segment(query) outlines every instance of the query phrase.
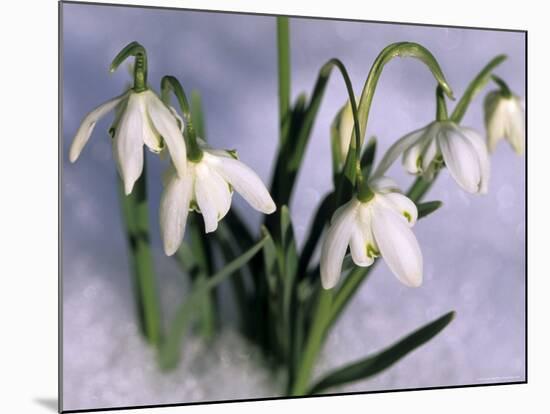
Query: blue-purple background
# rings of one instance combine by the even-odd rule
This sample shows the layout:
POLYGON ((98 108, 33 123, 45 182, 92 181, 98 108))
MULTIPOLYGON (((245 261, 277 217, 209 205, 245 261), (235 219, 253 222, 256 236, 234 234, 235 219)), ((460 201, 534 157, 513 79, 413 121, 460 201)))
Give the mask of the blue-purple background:
MULTIPOLYGON (((282 379, 261 367, 257 352, 231 328, 225 328, 212 345, 206 346, 194 337, 187 342, 184 359, 179 370, 168 375, 157 372, 152 354, 137 336, 116 188, 116 173, 106 130, 112 118, 100 122, 77 164, 71 165, 67 158, 68 147, 82 117, 96 105, 120 93, 130 78, 123 66, 113 75, 107 70, 112 58, 125 44, 136 39, 148 49, 150 84, 157 87, 163 74, 175 74, 187 88, 201 91, 206 113, 208 139, 215 147, 238 148, 240 157, 268 183, 277 142, 277 91, 275 21, 273 17, 67 4, 63 6, 63 285, 64 409, 276 396, 282 379)), ((425 282, 421 289, 409 289, 400 284, 382 263, 364 286, 331 335, 316 372, 321 373, 386 346, 422 324, 454 308, 458 317, 440 336, 376 378, 344 387, 339 390, 370 390, 515 381, 524 380, 525 212, 525 158, 516 156, 507 145, 501 144, 492 158, 492 177, 488 196, 465 195, 444 170, 427 199, 443 200, 445 207, 415 227, 424 254, 425 282)), ((525 96, 525 41, 523 33, 427 27, 292 18, 291 23, 292 59, 292 95, 311 91, 321 64, 335 56, 345 62, 358 95, 376 54, 391 41, 417 41, 429 48, 439 61, 456 95, 460 96, 470 79, 496 54, 505 53, 510 57, 497 71, 518 95, 525 96)), ((397 138, 434 118, 434 80, 419 61, 400 59, 390 62, 383 74, 373 103, 367 135, 377 135, 383 151, 397 138)), ((291 208, 298 240, 302 241, 314 208, 330 186, 329 124, 346 97, 342 79, 332 76, 317 119, 291 208)), ((154 243, 163 292, 164 314, 169 315, 187 291, 173 262, 161 253, 156 218, 164 163, 150 155, 149 176, 154 243)), ((475 100, 463 123, 482 130, 482 95, 475 100)), ((233 203, 255 226, 260 218, 236 195, 233 203)), ((389 171, 405 188, 411 180, 397 164, 389 171)), ((228 320, 234 313, 227 299, 228 320)))

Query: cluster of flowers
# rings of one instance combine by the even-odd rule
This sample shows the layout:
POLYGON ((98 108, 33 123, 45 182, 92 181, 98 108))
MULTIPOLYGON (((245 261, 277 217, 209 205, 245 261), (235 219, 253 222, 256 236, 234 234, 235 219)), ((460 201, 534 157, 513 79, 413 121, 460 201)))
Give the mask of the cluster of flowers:
MULTIPOLYGON (((412 230, 418 215, 416 204, 400 192, 394 181, 383 175, 400 155, 406 172, 431 180, 439 169, 446 164, 451 175, 460 187, 470 193, 487 193, 491 164, 487 148, 493 150, 498 140, 505 137, 519 154, 524 150, 524 115, 519 99, 501 88, 488 94, 485 103, 485 117, 487 132, 487 141, 473 129, 462 127, 451 121, 436 121, 401 138, 386 153, 368 183, 368 197, 355 196, 336 211, 324 239, 321 257, 321 278, 323 287, 328 290, 336 285, 340 277, 343 260, 349 246, 353 262, 359 266, 370 266, 377 256, 382 256, 395 276, 407 286, 416 287, 422 284, 423 262, 420 248, 412 230)), ((133 88, 94 109, 83 120, 72 143, 69 156, 71 162, 75 162, 89 139, 98 120, 110 112, 115 111, 115 120, 112 130, 114 158, 127 195, 131 192, 143 169, 143 145, 153 152, 161 155, 168 152, 171 163, 164 180, 164 190, 160 204, 160 225, 165 254, 173 255, 183 241, 188 212, 194 210, 202 214, 206 232, 213 232, 230 207, 233 190, 241 194, 252 207, 266 215, 276 211, 276 205, 262 181, 254 171, 237 159, 235 152, 210 148, 198 138, 192 155, 188 147, 186 123, 173 107, 162 101, 155 92, 147 86, 139 90, 133 88)), ((347 153, 352 135, 353 117, 349 103, 344 109, 340 128, 342 153, 347 153)))

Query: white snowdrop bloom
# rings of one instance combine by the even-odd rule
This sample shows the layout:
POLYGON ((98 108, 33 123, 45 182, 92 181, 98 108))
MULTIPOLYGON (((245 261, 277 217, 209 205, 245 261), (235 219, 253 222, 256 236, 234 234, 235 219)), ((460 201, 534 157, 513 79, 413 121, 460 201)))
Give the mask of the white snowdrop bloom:
POLYGON ((353 262, 361 267, 371 266, 376 256, 381 256, 400 282, 410 287, 418 287, 422 284, 423 264, 422 254, 418 243, 411 229, 417 219, 417 208, 413 201, 397 191, 397 185, 388 177, 381 177, 368 183, 374 194, 370 200, 362 202, 355 197, 335 211, 323 243, 320 268, 322 285, 326 290, 334 287, 339 280, 346 251, 349 244, 353 262))
POLYGON ((490 174, 490 161, 488 151, 484 139, 473 129, 459 126, 451 121, 434 121, 425 127, 408 134, 391 146, 382 159, 373 176, 381 176, 402 153, 403 155, 403 165, 408 173, 424 176, 427 180, 431 180, 436 172, 444 163, 448 168, 451 175, 460 187, 470 193, 487 193, 490 174))
POLYGON ((70 162, 75 162, 89 139, 98 120, 112 111, 116 111, 116 117, 114 125, 113 152, 117 167, 124 184, 125 194, 130 194, 136 181, 142 173, 144 156, 143 151, 144 144, 153 152, 158 153, 166 146, 175 167, 179 175, 183 175, 187 164, 185 143, 175 117, 169 109, 152 90, 147 90, 138 93, 131 89, 123 94, 100 105, 85 116, 73 140, 69 153, 70 162))
POLYGON ((198 162, 188 161, 185 174, 177 175, 172 167, 166 172, 165 185, 160 204, 160 228, 165 253, 169 256, 175 253, 183 240, 188 213, 191 209, 202 213, 206 233, 216 231, 218 223, 227 213, 230 207, 233 189, 237 191, 253 208, 265 214, 271 214, 276 210, 276 206, 264 184, 254 171, 235 157, 233 152, 213 149, 201 145, 202 157, 198 162))
POLYGON ((497 144, 503 137, 507 140, 518 155, 524 153, 525 136, 524 112, 520 101, 518 97, 512 95, 508 97, 503 95, 500 91, 492 91, 486 96, 484 104, 485 114, 485 122, 487 133, 488 146, 491 152, 495 150, 497 144))

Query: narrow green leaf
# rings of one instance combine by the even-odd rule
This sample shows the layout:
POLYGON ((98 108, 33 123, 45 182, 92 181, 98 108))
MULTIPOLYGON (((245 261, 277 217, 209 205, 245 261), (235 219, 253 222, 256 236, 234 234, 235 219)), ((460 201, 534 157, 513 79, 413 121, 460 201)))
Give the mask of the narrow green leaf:
POLYGON ((277 250, 271 234, 264 225, 261 230, 263 237, 268 238, 262 250, 263 254, 264 273, 266 277, 270 294, 273 293, 277 290, 277 264, 278 266, 277 250))
POLYGON ((456 312, 452 311, 417 330, 388 348, 374 355, 340 368, 329 374, 322 379, 311 388, 308 394, 316 394, 330 387, 342 385, 347 383, 368 378, 388 368, 412 351, 429 341, 444 329, 454 318, 456 312))
POLYGON ((426 202, 417 204, 418 216, 419 219, 425 217, 439 209, 443 204, 441 201, 428 201, 430 202, 426 202))
POLYGON ((159 354, 159 364, 164 369, 172 369, 176 367, 178 362, 183 339, 189 327, 192 320, 196 315, 193 311, 204 295, 206 294, 225 280, 243 266, 257 254, 267 241, 266 236, 258 242, 243 254, 232 261, 213 275, 204 283, 199 283, 195 285, 188 298, 185 299, 176 313, 164 342, 161 344, 159 354))
MULTIPOLYGON (((287 204, 290 199, 297 174, 297 169, 290 166, 289 159, 299 153, 303 156, 303 151, 306 149, 297 143, 297 137, 302 127, 304 115, 306 108, 307 97, 303 92, 297 98, 289 114, 283 121, 281 142, 275 163, 270 188, 270 192, 277 205, 287 204)), ((271 230, 273 230, 272 226, 279 222, 273 214, 266 216, 266 223, 271 230)))
POLYGON ((279 114, 281 134, 281 144, 286 137, 283 135, 283 126, 287 117, 288 117, 290 105, 291 83, 290 56, 290 45, 289 22, 288 17, 282 16, 276 16, 277 40, 278 72, 279 109, 279 114))
MULTIPOLYGON (((251 320, 250 305, 247 294, 246 285, 247 276, 251 276, 246 271, 246 266, 244 266, 235 272, 237 273, 230 280, 232 288, 236 301, 240 316, 245 332, 249 332, 251 328, 251 320)), ((221 221, 218 226, 215 239, 225 261, 228 262, 234 257, 239 255, 240 249, 238 245, 234 240, 225 221, 221 221)))
POLYGON ((294 377, 294 365, 290 362, 296 360, 292 353, 295 349, 294 342, 296 338, 294 334, 296 325, 297 308, 296 287, 296 273, 298 265, 298 256, 290 212, 287 206, 281 207, 281 239, 278 247, 279 267, 279 277, 282 287, 282 325, 280 342, 283 347, 283 353, 289 362, 289 377, 294 377))

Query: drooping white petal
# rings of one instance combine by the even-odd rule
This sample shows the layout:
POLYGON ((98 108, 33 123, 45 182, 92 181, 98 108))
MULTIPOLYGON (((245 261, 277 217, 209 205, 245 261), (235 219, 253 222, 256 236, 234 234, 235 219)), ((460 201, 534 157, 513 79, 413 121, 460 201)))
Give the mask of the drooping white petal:
POLYGON ((219 157, 205 152, 203 156, 203 160, 224 178, 253 208, 266 214, 271 214, 276 210, 276 206, 264 184, 255 172, 243 163, 230 157, 219 157))
POLYGON ((417 287, 422 284, 423 274, 423 261, 421 251, 415 236, 410 228, 400 215, 394 211, 379 205, 373 206, 372 223, 373 232, 381 254, 390 269, 401 282, 407 286, 412 287, 417 287))
POLYGON ((383 194, 388 192, 397 191, 401 191, 398 185, 392 178, 385 176, 379 176, 369 180, 368 185, 374 192, 383 194))
POLYGON ((190 202, 192 197, 193 181, 191 174, 187 174, 181 178, 176 174, 175 170, 171 169, 168 176, 165 188, 161 197, 159 214, 160 218, 160 229, 163 242, 164 251, 167 256, 173 255, 178 249, 183 239, 185 231, 190 202))
POLYGON ((163 138, 165 142, 173 164, 180 176, 184 176, 187 163, 186 152, 186 148, 183 136, 177 123, 176 119, 171 112, 157 96, 154 92, 149 90, 141 93, 146 94, 147 112, 153 125, 156 130, 163 138))
POLYGON ((143 169, 143 140, 142 136, 143 126, 143 121, 142 114, 139 107, 139 100, 134 94, 130 94, 128 98, 128 102, 125 110, 116 129, 113 144, 113 151, 116 163, 121 177, 124 183, 125 194, 127 195, 131 193, 135 182, 141 174, 143 169))
POLYGON ((350 242, 349 242, 351 254, 353 261, 357 266, 365 267, 369 266, 374 262, 374 258, 368 255, 368 241, 364 233, 360 227, 356 226, 352 230, 350 242))
POLYGON ((155 128, 148 114, 147 109, 147 103, 146 94, 141 93, 136 95, 139 99, 140 105, 140 109, 142 113, 143 123, 143 128, 142 135, 144 143, 149 149, 152 153, 161 153, 164 146, 160 135, 155 128))
POLYGON ((357 200, 353 199, 335 212, 332 222, 325 237, 322 248, 320 268, 321 278, 322 285, 324 289, 330 289, 336 285, 339 280, 343 261, 348 245, 350 241, 353 227, 356 222, 356 215, 358 204, 357 200))
POLYGON ((386 207, 392 209, 398 213, 408 224, 411 228, 416 223, 418 215, 418 211, 415 203, 410 199, 406 196, 400 193, 395 192, 391 192, 383 195, 376 195, 376 202, 380 203, 386 207))
POLYGON ((185 125, 183 120, 181 116, 179 116, 179 115, 174 107, 170 106, 169 105, 169 109, 172 114, 176 119, 182 135, 185 129, 185 125))
POLYGON ((389 148, 373 173, 373 177, 382 176, 390 167, 393 163, 406 149, 411 147, 417 142, 423 139, 426 133, 429 132, 432 124, 430 124, 425 127, 414 131, 401 138, 397 141, 389 148))
POLYGON ((437 140, 432 138, 426 144, 423 150, 422 157, 422 161, 421 166, 423 174, 428 173, 430 170, 431 165, 435 158, 438 154, 438 149, 437 140))
POLYGON ((373 252, 378 250, 377 246, 372 233, 371 214, 371 203, 360 203, 357 212, 356 221, 353 227, 350 242, 350 249, 353 261, 356 265, 364 267, 369 266, 374 262, 373 252), (370 252, 369 249, 373 249, 370 252))
POLYGON ((488 193, 488 189, 490 177, 490 159, 488 151, 486 144, 484 140, 474 129, 462 127, 461 130, 466 138, 467 138, 474 148, 479 161, 480 171, 481 176, 479 186, 479 193, 484 194, 488 193))
POLYGON ((520 155, 524 152, 525 140, 525 128, 524 113, 520 103, 516 97, 512 97, 507 104, 508 119, 507 120, 507 133, 506 137, 510 143, 515 152, 520 155))
POLYGON ((128 92, 125 93, 106 102, 98 106, 85 116, 74 138, 69 151, 69 160, 73 163, 77 160, 82 150, 88 141, 98 120, 111 111, 128 96, 128 92))
POLYGON ((210 168, 203 160, 195 165, 195 197, 204 220, 206 233, 217 230, 218 221, 224 217, 230 208, 231 202, 231 195, 228 184, 218 173, 210 168))
POLYGON ((459 185, 466 191, 472 193, 478 193, 480 186, 481 174, 479 160, 477 156, 475 148, 459 129, 455 124, 448 123, 442 128, 437 136, 438 144, 443 156, 445 163, 448 168, 451 175, 459 185))
POLYGON ((489 150, 493 153, 499 140, 504 137, 505 133, 503 113, 501 109, 501 94, 497 91, 491 91, 486 96, 484 101, 485 123, 487 131, 487 137, 489 150))
POLYGON ((424 144, 424 139, 418 141, 412 145, 404 151, 403 156, 402 164, 406 171, 410 174, 418 174, 422 172, 421 167, 421 158, 423 150, 424 144))

